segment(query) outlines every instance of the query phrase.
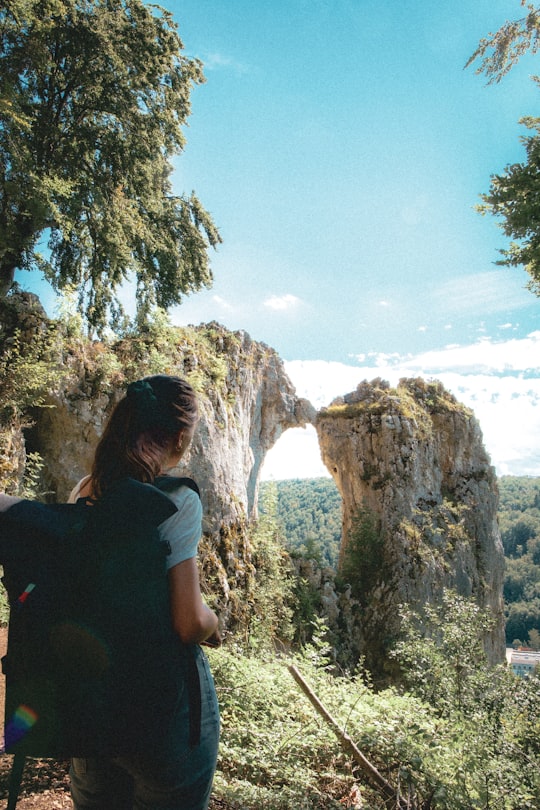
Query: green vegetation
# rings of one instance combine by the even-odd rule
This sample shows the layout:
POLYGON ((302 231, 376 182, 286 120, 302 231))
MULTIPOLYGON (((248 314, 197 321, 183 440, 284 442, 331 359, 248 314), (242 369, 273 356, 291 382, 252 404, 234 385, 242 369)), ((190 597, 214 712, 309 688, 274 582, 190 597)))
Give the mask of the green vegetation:
MULTIPOLYGON (((41 328, 33 333, 25 334, 17 326, 10 335, 2 335, 4 324, 0 328, 0 490, 12 494, 37 493, 38 472, 41 462, 37 453, 26 459, 26 470, 24 470, 24 454, 20 444, 22 431, 32 425, 35 409, 48 407, 48 398, 58 387, 66 372, 61 363, 61 333, 56 324, 41 324, 41 328)), ((3 308, 1 315, 6 315, 7 308, 3 308)))
MULTIPOLYGON (((526 149, 526 162, 507 165, 502 174, 492 175, 489 193, 481 195, 483 203, 477 207, 482 214, 489 213, 501 219, 500 225, 505 235, 511 239, 508 248, 499 250, 503 258, 497 263, 509 266, 523 265, 531 278, 528 286, 535 294, 540 295, 540 232, 537 213, 537 203, 539 191, 540 147, 540 117, 526 116, 519 120, 532 134, 520 138, 526 149)), ((526 15, 519 20, 506 22, 500 29, 482 40, 467 64, 479 61, 477 73, 484 73, 490 83, 499 82, 526 51, 536 54, 540 45, 540 8, 523 0, 521 5, 526 7, 526 15)), ((540 86, 540 77, 532 75, 532 80, 540 86)))
MULTIPOLYGON (((345 674, 336 667, 324 622, 318 617, 316 597, 305 583, 297 581, 284 545, 288 525, 295 527, 295 554, 330 562, 323 544, 329 537, 337 553, 341 521, 339 496, 331 479, 263 484, 261 518, 250 535, 252 555, 246 570, 245 606, 237 612, 247 619, 221 650, 210 652, 222 712, 223 732, 214 796, 227 810, 335 810, 349 806, 382 810, 388 806, 377 788, 365 777, 295 683, 286 666, 293 662, 343 729, 396 792, 400 806, 416 810, 534 810, 540 801, 540 684, 537 677, 517 682, 505 668, 488 670, 478 640, 488 618, 473 604, 447 593, 442 611, 427 609, 431 634, 420 633, 419 620, 404 609, 404 635, 393 651, 403 677, 403 686, 376 692, 362 668, 345 674), (301 513, 311 531, 302 530, 301 513), (294 522, 287 524, 287 512, 294 513, 294 522)), ((194 362, 202 346, 202 359, 226 339, 215 329, 171 331, 166 319, 153 321, 138 335, 127 335, 114 344, 88 343, 78 333, 72 316, 59 324, 71 353, 83 362, 90 391, 107 390, 128 375, 142 372, 147 347, 159 346, 159 357, 149 354, 145 360, 166 370, 181 349, 184 361, 206 377, 208 384, 227 385, 214 363, 194 362)), ((530 521, 538 515, 539 481, 503 479, 500 487, 505 545, 516 557, 537 564, 536 530, 530 521)), ((8 343, 3 358, 6 369, 6 404, 11 396, 19 418, 23 420, 37 395, 22 384, 32 369, 22 363, 17 342, 8 343)), ((374 569, 378 564, 379 538, 377 522, 367 510, 362 510, 354 527, 354 554, 362 554, 374 569)), ((54 351, 43 367, 34 342, 24 361, 41 369, 43 397, 56 378, 54 351)), ((39 476, 39 459, 33 459, 27 470, 25 493, 34 494, 39 476)), ((361 599, 366 592, 361 575, 356 584, 361 599)))
POLYGON ((286 666, 292 660, 329 712, 398 794, 400 806, 416 810, 534 810, 540 801, 540 681, 537 676, 518 682, 505 667, 487 669, 478 640, 488 618, 475 605, 448 592, 439 611, 433 611, 435 635, 425 638, 416 629, 418 618, 404 611, 406 633, 395 654, 407 679, 407 689, 390 688, 376 694, 362 673, 335 677, 323 644, 307 645, 292 658, 275 655, 270 647, 251 656, 235 638, 222 649, 210 654, 221 706, 223 727, 215 794, 231 808, 247 810, 329 810, 347 807, 380 810, 388 806, 378 791, 369 783, 291 678, 286 666))
POLYGON ((252 650, 268 650, 270 640, 279 639, 280 643, 288 644, 293 636, 292 610, 294 583, 293 571, 288 553, 286 553, 280 529, 275 518, 277 507, 277 493, 275 485, 268 485, 262 497, 262 513, 251 534, 252 561, 256 575, 252 580, 252 586, 248 595, 250 610, 244 633, 247 647, 252 650))
POLYGON ((506 570, 504 588, 504 595, 507 617, 506 632, 507 644, 520 643, 539 649, 540 619, 540 478, 515 477, 507 476, 499 480, 500 496, 499 519, 502 540, 506 558, 506 570))
POLYGON ((368 382, 360 383, 350 402, 338 402, 322 410, 325 415, 354 418, 361 414, 377 415, 394 412, 409 419, 415 419, 429 431, 426 421, 426 413, 430 414, 450 411, 470 413, 472 412, 462 404, 436 380, 426 380, 422 378, 402 378, 396 387, 391 387, 387 381, 378 378, 368 382))
MULTIPOLYGON (((9 0, 0 11, 0 294, 5 297, 16 268, 42 271, 55 287, 72 295, 56 325, 2 323, 0 354, 0 476, 12 489, 33 497, 39 490, 40 458, 29 457, 24 481, 12 461, 24 448, 7 446, 31 422, 33 408, 45 406, 61 375, 75 368, 79 396, 89 398, 112 392, 138 376, 180 368, 206 399, 222 393, 230 406, 226 383, 235 372, 240 340, 212 324, 200 329, 173 329, 164 313, 184 295, 212 283, 207 251, 221 240, 211 219, 195 196, 174 197, 169 180, 174 156, 182 151, 191 89, 203 80, 200 62, 185 55, 171 14, 138 0, 9 0), (125 280, 136 281, 138 313, 135 325, 126 322, 116 294, 125 280), (108 321, 115 330, 114 340, 92 343, 82 336, 85 322, 102 334, 108 321), (47 241, 46 257, 38 250, 47 241)), ((392 651, 402 676, 402 685, 376 692, 362 668, 345 674, 337 669, 313 588, 295 576, 283 538, 292 554, 336 566, 341 530, 340 499, 331 480, 283 482, 263 487, 262 516, 250 535, 251 559, 246 558, 235 596, 243 623, 222 649, 210 652, 221 707, 223 731, 215 795, 229 810, 337 810, 344 807, 383 810, 389 803, 365 778, 294 682, 286 666, 293 661, 342 728, 387 781, 398 798, 392 806, 414 810, 533 810, 540 805, 540 679, 516 680, 505 667, 488 669, 479 640, 490 620, 475 604, 448 592, 440 609, 428 606, 420 617, 403 607, 403 635, 392 651)), ((538 480, 501 480, 501 526, 508 562, 505 592, 511 638, 540 642, 540 498, 538 480)), ((536 232, 535 185, 540 163, 540 119, 523 119, 534 135, 525 141, 529 162, 494 178, 483 209, 506 218, 505 233, 523 241, 504 252, 505 264, 523 263, 540 286, 540 235, 536 232)), ((374 416, 388 410, 413 418, 428 433, 433 413, 464 408, 435 382, 403 379, 395 390, 382 381, 359 388, 357 402, 328 409, 327 414, 357 416, 360 410, 374 416)), ((344 564, 358 599, 365 604, 369 585, 381 565, 379 528, 375 517, 364 509, 359 513, 344 564)), ((495 34, 495 74, 502 74, 523 49, 537 47, 540 15, 529 5, 525 24, 495 34)), ((442 518, 457 531, 460 523, 451 504, 443 504, 442 518)))
POLYGON ((396 387, 391 387, 387 381, 377 378, 369 382, 365 380, 357 386, 355 392, 337 400, 328 407, 321 409, 320 416, 323 420, 341 419, 362 420, 371 432, 380 429, 381 420, 395 420, 405 419, 414 424, 416 434, 421 441, 428 441, 432 438, 435 415, 443 413, 463 414, 465 418, 472 415, 472 411, 457 400, 439 381, 420 378, 402 378, 396 387))
POLYGON ((52 324, 29 339, 21 339, 21 334, 18 329, 6 343, 5 349, 0 356, 0 430, 16 425, 21 427, 29 421, 28 413, 33 408, 45 406, 47 397, 58 385, 64 375, 59 358, 58 329, 52 324))
POLYGON ((314 559, 320 564, 336 568, 341 537, 341 498, 334 482, 329 478, 317 478, 315 479, 295 479, 273 482, 262 482, 261 489, 262 510, 264 511, 264 496, 267 489, 274 486, 277 491, 277 499, 275 517, 287 548, 294 555, 299 555, 314 559))
MULTIPOLYGON (((498 517, 506 561, 504 592, 507 619, 506 638, 509 647, 514 641, 539 649, 540 619, 540 478, 505 476, 499 479, 500 503, 498 517)), ((331 478, 276 481, 278 496, 276 518, 289 551, 337 568, 341 530, 341 499, 331 478)), ((445 500, 438 513, 438 520, 444 522, 444 534, 449 542, 460 537, 459 508, 445 500)), ((262 493, 268 484, 262 483, 262 493)), ((350 553, 354 553, 354 542, 350 553)))
POLYGON ((354 519, 339 570, 341 580, 351 585, 351 595, 359 601, 363 608, 369 604, 369 594, 376 586, 384 576, 383 557, 383 540, 378 516, 365 506, 359 509, 354 519))
POLYGON ((170 12, 139 0, 10 0, 0 8, 0 279, 0 294, 9 290, 16 269, 41 270, 56 289, 74 288, 88 324, 102 331, 108 320, 116 329, 123 323, 123 312, 116 293, 125 280, 136 281, 139 318, 144 319, 156 305, 165 309, 180 302, 184 295, 212 284, 207 251, 221 240, 211 219, 195 195, 174 196, 171 183, 172 159, 184 149, 183 129, 190 114, 191 87, 204 81, 201 62, 183 55, 183 46, 170 12), (39 251, 44 240, 48 249, 44 254, 39 251))
POLYGON ((218 392, 226 395, 225 385, 231 366, 231 354, 238 355, 240 341, 237 333, 229 333, 222 327, 214 327, 210 324, 193 327, 173 327, 166 311, 155 307, 141 323, 127 324, 122 331, 106 340, 98 341, 89 341, 84 334, 80 316, 73 313, 70 299, 64 296, 62 312, 57 324, 63 336, 62 350, 65 356, 81 361, 84 365, 87 385, 91 386, 94 393, 101 391, 109 392, 124 387, 131 381, 150 374, 177 373, 180 368, 185 377, 204 400, 218 392))

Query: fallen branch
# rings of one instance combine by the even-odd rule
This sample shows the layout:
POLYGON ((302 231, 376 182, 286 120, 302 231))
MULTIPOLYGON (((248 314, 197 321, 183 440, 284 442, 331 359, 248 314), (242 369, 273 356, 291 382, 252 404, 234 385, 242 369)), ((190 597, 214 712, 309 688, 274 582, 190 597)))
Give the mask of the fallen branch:
POLYGON ((348 734, 344 732, 338 723, 328 711, 300 674, 298 670, 293 664, 287 668, 295 680, 317 711, 327 722, 338 738, 343 748, 352 755, 373 787, 380 791, 386 800, 392 802, 393 806, 401 810, 407 810, 409 804, 403 802, 398 793, 369 760, 363 754, 348 734))

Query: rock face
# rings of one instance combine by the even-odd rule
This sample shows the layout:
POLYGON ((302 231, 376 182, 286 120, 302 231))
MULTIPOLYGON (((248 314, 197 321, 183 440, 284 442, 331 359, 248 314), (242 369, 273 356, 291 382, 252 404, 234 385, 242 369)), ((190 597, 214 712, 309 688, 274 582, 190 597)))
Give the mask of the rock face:
POLYGON ((108 415, 130 381, 156 372, 185 376, 199 393, 201 419, 190 452, 178 472, 196 478, 201 488, 205 521, 201 558, 209 599, 216 604, 225 625, 242 624, 250 611, 249 594, 257 587, 247 524, 256 515, 259 477, 264 457, 285 429, 316 421, 322 456, 343 498, 342 568, 354 549, 355 555, 349 587, 337 595, 330 572, 302 574, 320 593, 320 601, 331 627, 346 637, 350 662, 362 654, 373 673, 388 671, 387 645, 399 630, 398 605, 406 602, 414 608, 439 601, 443 588, 450 586, 465 596, 472 595, 496 617, 496 626, 485 642, 491 661, 501 660, 504 651, 502 597, 503 555, 496 522, 497 494, 495 477, 482 443, 476 419, 439 385, 419 380, 405 380, 396 391, 381 381, 365 384, 316 415, 312 405, 298 398, 276 352, 242 332, 230 332, 216 323, 181 329, 164 329, 157 324, 138 335, 109 346, 82 338, 73 321, 58 327, 49 323, 35 296, 19 293, 0 306, 0 357, 4 370, 0 380, 0 485, 18 494, 26 459, 35 451, 44 461, 40 492, 48 492, 51 500, 65 500, 78 479, 89 471, 94 450, 108 415), (24 352, 33 371, 39 370, 39 386, 28 374, 24 352))
POLYGON ((65 500, 74 484, 89 470, 95 447, 109 413, 130 380, 152 373, 165 372, 187 378, 198 391, 201 417, 190 451, 178 470, 178 474, 192 476, 200 486, 203 505, 205 538, 202 547, 203 564, 219 601, 220 612, 226 624, 241 607, 241 591, 252 574, 251 553, 245 525, 256 513, 260 469, 266 454, 287 427, 303 426, 314 419, 315 411, 307 401, 298 398, 276 352, 265 345, 254 341, 244 332, 230 332, 216 323, 178 331, 175 344, 167 347, 167 358, 164 367, 152 367, 150 352, 154 342, 147 344, 148 355, 134 368, 133 345, 125 341, 106 351, 100 344, 83 344, 64 358, 66 375, 62 389, 50 396, 48 404, 55 406, 38 411, 34 428, 28 433, 28 445, 45 459, 46 478, 45 487, 55 499, 65 500))
MULTIPOLYGON (((179 332, 176 362, 165 370, 141 367, 141 374, 164 373, 176 374, 189 379, 198 392, 201 417, 191 449, 181 465, 180 473, 193 475, 200 485, 207 508, 209 530, 216 531, 231 520, 253 516, 256 507, 260 470, 266 454, 286 428, 306 425, 314 419, 315 410, 307 401, 298 398, 276 352, 265 345, 254 341, 244 332, 230 332, 217 324, 192 329, 193 335, 202 337, 207 345, 211 334, 212 367, 205 369, 196 340, 189 342, 184 331, 179 332)), ((124 392, 129 379, 122 379, 117 388, 114 377, 101 386, 85 369, 85 365, 95 365, 95 358, 89 363, 88 352, 84 358, 66 357, 71 369, 65 387, 49 399, 50 407, 39 414, 32 438, 46 459, 50 484, 59 500, 65 499, 73 485, 89 468, 95 447, 109 412, 124 392)), ((124 344, 119 344, 117 358, 123 366, 124 344)))
POLYGON ((364 655, 369 670, 392 677, 392 665, 385 654, 399 630, 399 605, 407 603, 414 609, 439 601, 444 588, 452 587, 463 596, 472 596, 495 617, 496 625, 484 641, 489 660, 496 663, 504 658, 504 623, 502 593, 504 556, 496 519, 498 496, 495 474, 485 450, 479 425, 471 412, 457 402, 440 384, 417 379, 401 381, 396 390, 381 380, 360 384, 356 391, 334 401, 330 407, 319 412, 316 423, 323 461, 335 480, 343 500, 343 538, 340 561, 342 568, 354 553, 358 582, 351 582, 362 606, 359 627, 359 654, 364 655))

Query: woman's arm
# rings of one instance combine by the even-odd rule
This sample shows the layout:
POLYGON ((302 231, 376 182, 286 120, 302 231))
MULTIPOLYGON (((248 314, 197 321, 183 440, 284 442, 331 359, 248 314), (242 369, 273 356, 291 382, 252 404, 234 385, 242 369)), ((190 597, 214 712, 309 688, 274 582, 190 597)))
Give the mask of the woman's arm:
POLYGON ((214 612, 204 604, 200 588, 198 569, 196 558, 194 557, 174 565, 168 572, 172 619, 175 631, 184 643, 200 643, 212 637, 219 644, 218 618, 214 612))
POLYGON ((78 483, 72 490, 68 499, 68 503, 74 503, 81 497, 92 497, 91 484, 91 477, 92 476, 88 475, 81 479, 78 483))
POLYGON ((0 512, 6 512, 10 507, 24 499, 18 497, 12 496, 7 495, 3 493, 0 493, 0 512))

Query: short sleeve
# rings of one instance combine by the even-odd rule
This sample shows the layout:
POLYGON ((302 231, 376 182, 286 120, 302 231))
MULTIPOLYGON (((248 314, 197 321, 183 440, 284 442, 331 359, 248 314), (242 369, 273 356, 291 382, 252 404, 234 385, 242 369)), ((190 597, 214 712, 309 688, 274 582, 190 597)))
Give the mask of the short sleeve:
POLYGON ((68 503, 74 504, 80 496, 80 492, 89 481, 90 479, 90 475, 87 475, 77 483, 77 484, 72 490, 68 499, 68 503))
POLYGON ((167 493, 175 505, 178 511, 164 522, 159 529, 161 539, 170 545, 171 551, 167 558, 167 569, 196 556, 198 544, 202 533, 202 506, 199 496, 188 487, 184 486, 175 491, 167 493))

